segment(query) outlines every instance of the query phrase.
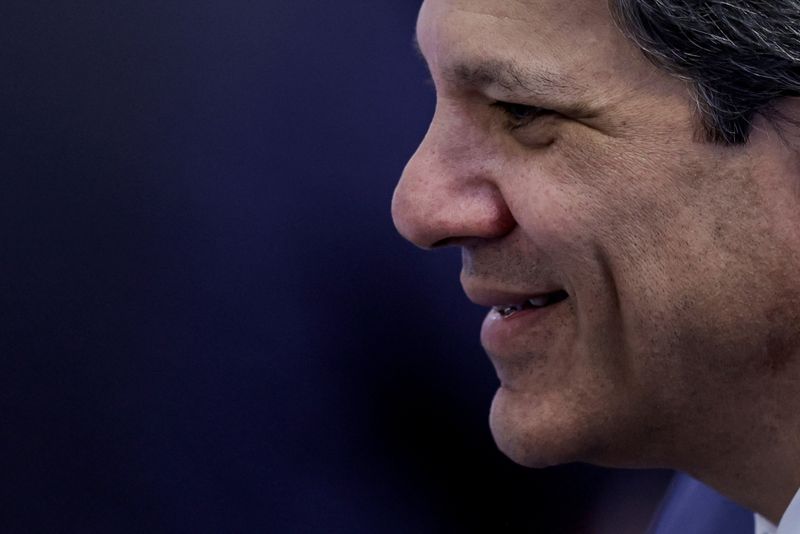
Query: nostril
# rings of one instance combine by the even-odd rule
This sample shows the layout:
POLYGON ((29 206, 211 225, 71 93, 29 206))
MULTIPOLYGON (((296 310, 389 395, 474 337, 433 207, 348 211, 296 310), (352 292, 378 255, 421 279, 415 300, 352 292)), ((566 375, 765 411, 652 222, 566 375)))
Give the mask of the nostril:
POLYGON ((464 240, 462 238, 454 237, 448 237, 435 242, 429 247, 433 249, 440 248, 444 248, 450 246, 459 246, 459 242, 464 240))

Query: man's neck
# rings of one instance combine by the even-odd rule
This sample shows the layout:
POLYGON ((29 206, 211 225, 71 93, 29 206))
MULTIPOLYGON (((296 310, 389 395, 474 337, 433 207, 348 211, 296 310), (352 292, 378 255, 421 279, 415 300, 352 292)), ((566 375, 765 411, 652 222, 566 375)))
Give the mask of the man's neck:
MULTIPOLYGON (((722 494, 777 524, 800 486, 800 397, 800 379, 789 381, 787 372, 779 379, 761 381, 755 392, 743 409, 743 402, 716 417, 712 432, 702 432, 700 441, 695 442, 694 453, 686 456, 684 471, 714 488, 722 494)), ((751 396, 743 391, 742 401, 751 396)))

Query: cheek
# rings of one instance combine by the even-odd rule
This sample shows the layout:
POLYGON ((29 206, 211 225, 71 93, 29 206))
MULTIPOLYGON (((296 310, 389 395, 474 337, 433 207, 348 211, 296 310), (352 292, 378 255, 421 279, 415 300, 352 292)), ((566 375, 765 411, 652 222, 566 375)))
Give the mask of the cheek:
POLYGON ((787 281, 794 276, 791 266, 775 247, 768 246, 778 232, 763 215, 770 211, 760 194, 757 180, 735 160, 723 165, 714 147, 663 148, 646 142, 638 146, 611 141, 595 142, 558 142, 549 156, 549 180, 538 196, 548 202, 540 211, 551 215, 538 221, 553 246, 562 265, 594 300, 587 333, 594 346, 604 346, 609 328, 622 332, 640 382, 650 379, 661 384, 665 375, 691 389, 698 376, 716 376, 720 386, 740 381, 742 373, 752 373, 754 364, 779 369, 789 341, 776 335, 775 324, 788 324, 774 318, 775 301, 790 300, 782 309, 798 310, 798 298, 786 294, 787 281))
POLYGON ((562 134, 554 144, 530 158, 520 166, 519 179, 514 182, 515 190, 506 196, 515 201, 512 210, 530 239, 543 249, 557 251, 565 268, 590 262, 598 250, 626 262, 650 262, 652 255, 662 255, 666 235, 672 222, 678 218, 686 203, 680 188, 676 187, 666 165, 662 163, 666 158, 649 147, 636 147, 627 142, 606 138, 584 128, 562 134))

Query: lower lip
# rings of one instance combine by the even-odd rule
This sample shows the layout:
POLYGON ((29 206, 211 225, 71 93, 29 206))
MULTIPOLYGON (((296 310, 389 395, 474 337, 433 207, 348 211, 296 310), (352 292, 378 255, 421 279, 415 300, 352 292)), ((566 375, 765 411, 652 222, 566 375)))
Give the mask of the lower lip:
POLYGON ((523 333, 530 335, 533 330, 542 325, 542 321, 559 309, 567 301, 566 300, 541 308, 529 308, 515 313, 508 317, 504 317, 495 310, 491 310, 487 315, 482 325, 481 332, 481 342, 488 353, 503 353, 505 348, 511 348, 511 344, 523 333))

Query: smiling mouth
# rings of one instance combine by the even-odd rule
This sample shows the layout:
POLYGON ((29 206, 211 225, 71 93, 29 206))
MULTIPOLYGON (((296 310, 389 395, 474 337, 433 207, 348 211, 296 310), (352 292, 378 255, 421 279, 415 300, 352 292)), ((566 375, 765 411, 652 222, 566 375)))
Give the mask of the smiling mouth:
POLYGON ((545 295, 541 295, 527 300, 523 303, 494 306, 493 310, 499 314, 503 318, 509 318, 520 312, 530 309, 544 308, 561 302, 570 297, 566 291, 560 290, 545 295))

